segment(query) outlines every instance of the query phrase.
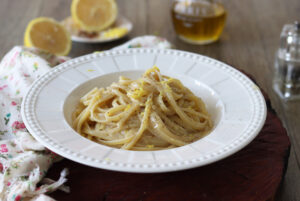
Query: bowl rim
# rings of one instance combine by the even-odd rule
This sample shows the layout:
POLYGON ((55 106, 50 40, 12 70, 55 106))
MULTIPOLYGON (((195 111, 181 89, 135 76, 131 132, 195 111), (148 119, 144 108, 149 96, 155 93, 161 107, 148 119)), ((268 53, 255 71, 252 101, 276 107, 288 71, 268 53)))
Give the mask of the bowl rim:
MULTIPOLYGON (((42 144, 58 154, 77 162, 94 167, 117 171, 143 173, 166 172, 188 169, 209 164, 227 157, 243 148, 252 141, 263 127, 266 117, 266 105, 264 97, 258 87, 246 76, 232 67, 226 64, 211 58, 201 55, 180 50, 164 49, 138 48, 134 49, 130 49, 112 50, 90 54, 75 58, 65 62, 57 66, 42 76, 33 83, 24 98, 23 98, 21 110, 22 118, 29 132, 42 144), (221 148, 217 151, 201 157, 192 159, 184 160, 172 163, 152 164, 126 163, 111 161, 105 159, 101 160, 96 159, 84 155, 79 152, 75 152, 67 149, 49 138, 40 126, 35 115, 35 109, 34 107, 39 93, 45 84, 61 73, 69 69, 73 68, 74 65, 79 65, 97 59, 116 56, 125 54, 126 55, 153 54, 159 54, 170 55, 195 60, 216 66, 227 73, 231 77, 241 82, 253 99, 254 109, 253 116, 255 117, 248 128, 241 137, 230 144, 221 148)), ((142 151, 145 153, 152 153, 152 151, 142 151)), ((137 151, 127 151, 128 153, 137 151)))

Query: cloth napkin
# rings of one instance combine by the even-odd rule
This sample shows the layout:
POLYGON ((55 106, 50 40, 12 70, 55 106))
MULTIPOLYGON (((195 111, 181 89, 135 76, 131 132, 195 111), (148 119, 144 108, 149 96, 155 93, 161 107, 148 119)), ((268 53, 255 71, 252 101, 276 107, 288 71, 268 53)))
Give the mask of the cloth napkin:
MULTIPOLYGON (((61 157, 47 149, 34 139, 27 130, 22 120, 20 113, 22 98, 35 80, 55 66, 69 59, 68 57, 58 57, 34 48, 28 48, 16 46, 5 55, 0 64, 0 200, 5 201, 50 201, 54 200, 44 194, 54 191, 58 188, 69 193, 69 189, 63 185, 66 181, 67 170, 63 170, 58 180, 54 181, 45 177, 47 171, 53 163, 61 159, 61 157)), ((166 39, 154 36, 141 36, 133 39, 113 49, 136 48, 142 47, 159 48, 171 48, 172 46, 166 39)))

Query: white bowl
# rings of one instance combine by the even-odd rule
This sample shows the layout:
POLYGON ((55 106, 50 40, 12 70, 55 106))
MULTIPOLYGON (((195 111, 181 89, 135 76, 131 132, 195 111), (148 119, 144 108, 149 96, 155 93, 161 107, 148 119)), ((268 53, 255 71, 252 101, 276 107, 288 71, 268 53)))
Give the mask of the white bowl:
POLYGON ((179 170, 196 167, 208 164, 224 158, 238 151, 248 144, 256 136, 263 126, 266 116, 266 108, 264 99, 258 87, 244 75, 228 65, 207 57, 192 53, 174 50, 148 49, 124 49, 91 54, 70 60, 56 67, 36 81, 23 99, 22 108, 22 117, 27 128, 36 139, 51 150, 67 158, 90 166, 112 170, 131 172, 163 172, 179 170), (180 79, 183 84, 204 100, 214 122, 214 129, 209 135, 191 144, 184 146, 167 150, 151 151, 130 151, 113 148, 93 142, 83 137, 74 131, 71 126, 71 115, 79 101, 80 97, 96 86, 103 87, 110 85, 113 81, 117 81, 119 76, 123 75, 134 79, 139 77, 145 70, 156 64, 163 74, 180 79))

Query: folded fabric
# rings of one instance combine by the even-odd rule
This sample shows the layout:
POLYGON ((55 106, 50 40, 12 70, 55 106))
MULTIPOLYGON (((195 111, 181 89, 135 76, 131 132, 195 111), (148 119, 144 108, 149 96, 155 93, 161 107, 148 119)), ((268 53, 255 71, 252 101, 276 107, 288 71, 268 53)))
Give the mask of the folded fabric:
MULTIPOLYGON (((55 66, 69 59, 66 57, 58 57, 34 48, 28 48, 17 46, 7 53, 0 63, 0 157, 0 200, 10 200, 15 201, 26 200, 45 201, 54 200, 44 194, 60 188, 65 191, 69 189, 62 185, 66 182, 66 170, 62 171, 61 176, 57 182, 49 179, 43 179, 52 163, 60 159, 60 157, 44 147, 34 139, 29 134, 22 120, 20 113, 22 98, 35 80, 55 66)), ((124 44, 113 49, 135 48, 139 47, 164 48, 171 48, 172 46, 168 41, 162 38, 154 36, 142 36, 131 40, 124 44)))

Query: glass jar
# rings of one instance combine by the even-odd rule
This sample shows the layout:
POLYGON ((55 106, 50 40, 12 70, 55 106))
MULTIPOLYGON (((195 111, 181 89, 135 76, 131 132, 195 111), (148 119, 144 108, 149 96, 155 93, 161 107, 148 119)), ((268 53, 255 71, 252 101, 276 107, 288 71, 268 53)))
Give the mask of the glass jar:
POLYGON ((172 6, 172 19, 174 28, 179 38, 189 43, 196 44, 208 44, 218 40, 223 30, 225 24, 227 12, 225 10, 223 6, 219 1, 207 0, 174 0, 172 6))

